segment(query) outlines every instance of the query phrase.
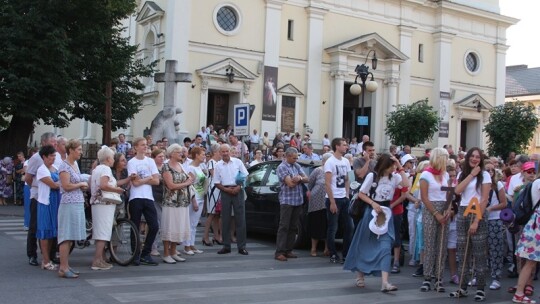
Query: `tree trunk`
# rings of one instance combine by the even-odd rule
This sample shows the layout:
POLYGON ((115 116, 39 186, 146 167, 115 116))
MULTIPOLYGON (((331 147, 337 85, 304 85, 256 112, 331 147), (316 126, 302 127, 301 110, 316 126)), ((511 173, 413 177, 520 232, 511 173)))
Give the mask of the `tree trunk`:
MULTIPOLYGON (((7 156, 15 157, 17 152, 22 151, 27 155, 28 149, 27 143, 30 135, 34 129, 33 121, 32 119, 19 116, 13 116, 10 123, 8 128, 0 132, 0 157, 7 156)), ((39 138, 36 138, 38 146, 39 144, 39 138)))

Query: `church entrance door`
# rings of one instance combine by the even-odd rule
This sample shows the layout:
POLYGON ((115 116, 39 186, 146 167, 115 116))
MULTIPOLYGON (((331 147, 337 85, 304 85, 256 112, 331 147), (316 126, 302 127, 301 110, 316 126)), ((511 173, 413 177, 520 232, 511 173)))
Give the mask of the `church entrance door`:
POLYGON ((215 130, 225 129, 229 121, 228 117, 229 111, 229 93, 209 92, 208 99, 208 103, 207 124, 213 124, 215 130))

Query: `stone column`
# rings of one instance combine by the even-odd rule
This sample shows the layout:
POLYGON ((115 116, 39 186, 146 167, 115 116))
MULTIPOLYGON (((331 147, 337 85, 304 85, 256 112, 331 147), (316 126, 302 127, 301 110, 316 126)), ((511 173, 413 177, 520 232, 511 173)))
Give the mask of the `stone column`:
MULTIPOLYGON (((266 0, 265 36, 264 61, 264 66, 269 66, 279 68, 279 60, 281 33, 280 29, 281 27, 281 11, 284 0, 266 0)), ((280 123, 277 119, 277 112, 276 113, 276 121, 261 120, 261 134, 268 130, 270 138, 274 137, 278 129, 280 123)), ((280 87, 279 76, 276 85, 278 89, 280 87)), ((279 107, 275 108, 278 112, 279 107)), ((244 95, 239 98, 243 99, 244 95)))
MULTIPOLYGON (((329 134, 331 138, 342 137, 343 135, 343 119, 344 97, 344 78, 347 72, 338 70, 336 71, 332 71, 330 75, 333 79, 332 84, 332 89, 333 93, 331 103, 333 103, 333 111, 331 133, 329 134)), ((311 128, 315 128, 319 123, 313 125, 309 124, 311 128)), ((310 117, 311 115, 312 108, 308 106, 310 111, 310 117)), ((316 106, 320 109, 320 104, 316 106)))
MULTIPOLYGON (((384 113, 389 113, 396 110, 395 106, 398 105, 398 100, 397 95, 398 89, 399 79, 394 77, 390 77, 384 80, 385 89, 387 92, 387 104, 386 102, 387 107, 384 113)), ((384 144, 380 146, 384 146, 384 151, 389 151, 390 144, 391 144, 389 136, 386 135, 383 129, 384 139, 384 144)), ((386 125, 386 115, 383 119, 384 121, 384 125, 386 125)), ((400 87, 402 86, 404 85, 400 85, 400 87)))
POLYGON ((201 81, 200 98, 200 117, 199 122, 200 126, 207 126, 208 101, 208 77, 204 76, 203 76, 201 81))
POLYGON ((416 27, 402 25, 399 26, 400 30, 400 51, 409 57, 409 59, 400 64, 400 70, 399 74, 400 76, 399 97, 397 101, 398 104, 408 104, 410 101, 411 73, 412 37, 413 33, 416 29, 416 27))
MULTIPOLYGON (((438 32, 433 34, 434 42, 434 58, 433 62, 434 74, 434 81, 432 94, 430 99, 430 103, 438 112, 440 109, 440 92, 450 92, 450 81, 452 66, 452 40, 455 36, 455 34, 446 32, 438 32)), ((449 144, 450 138, 439 138, 438 131, 433 137, 433 146, 441 147, 446 144, 449 144)))
MULTIPOLYGON (((188 72, 190 67, 189 64, 189 37, 191 25, 191 0, 175 0, 173 1, 167 1, 167 7, 165 11, 166 23, 164 31, 166 36, 162 38, 165 42, 165 60, 177 60, 177 71, 188 72)), ((180 137, 184 134, 188 133, 184 117, 186 113, 186 102, 188 98, 188 85, 176 83, 177 89, 177 95, 174 104, 184 112, 177 115, 180 122, 180 137)))
MULTIPOLYGON (((321 141, 322 136, 327 130, 320 130, 321 110, 322 57, 324 48, 323 41, 323 28, 324 16, 328 11, 322 8, 316 7, 312 4, 306 8, 308 16, 308 51, 306 75, 306 102, 305 123, 313 129, 312 142, 317 143, 321 141)), ((341 135, 341 128, 338 133, 333 133, 335 128, 329 125, 332 131, 329 135, 331 137, 341 135)), ((335 106, 335 112, 341 112, 342 107, 335 106)), ((330 100, 329 103, 338 102, 335 100, 330 100)), ((340 103, 343 104, 342 98, 340 103)))
POLYGON ((496 54, 496 91, 495 102, 494 106, 504 105, 505 100, 505 96, 506 74, 506 52, 509 47, 503 44, 495 44, 496 54))

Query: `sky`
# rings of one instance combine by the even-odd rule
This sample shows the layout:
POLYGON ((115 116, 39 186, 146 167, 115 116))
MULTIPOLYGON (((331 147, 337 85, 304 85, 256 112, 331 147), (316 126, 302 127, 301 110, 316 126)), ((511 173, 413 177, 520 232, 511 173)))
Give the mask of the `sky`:
POLYGON ((507 43, 510 47, 507 52, 506 63, 507 66, 511 65, 526 64, 529 68, 536 67, 540 67, 540 40, 538 34, 538 30, 540 30, 540 18, 538 14, 540 11, 540 0, 499 0, 500 11, 502 15, 513 17, 521 20, 517 24, 510 27, 507 31, 507 43))

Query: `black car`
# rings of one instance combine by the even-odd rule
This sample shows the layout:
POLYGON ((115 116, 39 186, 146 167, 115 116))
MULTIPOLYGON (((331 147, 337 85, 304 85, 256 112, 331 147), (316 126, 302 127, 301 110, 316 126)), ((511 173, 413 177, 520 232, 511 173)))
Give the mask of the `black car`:
MULTIPOLYGON (((248 169, 249 174, 247 178, 245 191, 247 196, 245 205, 246 221, 247 230, 267 233, 276 235, 278 229, 280 216, 280 205, 278 195, 280 188, 280 183, 277 174, 277 168, 282 161, 274 160, 257 164, 248 169)), ((305 247, 309 242, 306 222, 308 204, 304 202, 304 212, 299 221, 298 232, 296 243, 296 247, 305 247)), ((321 165, 321 162, 304 162, 300 160, 299 163, 307 176, 317 167, 321 165)))

